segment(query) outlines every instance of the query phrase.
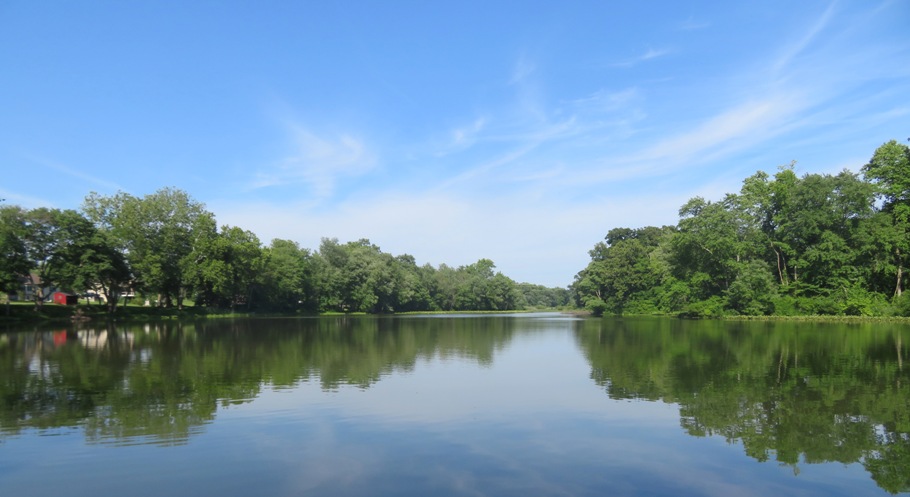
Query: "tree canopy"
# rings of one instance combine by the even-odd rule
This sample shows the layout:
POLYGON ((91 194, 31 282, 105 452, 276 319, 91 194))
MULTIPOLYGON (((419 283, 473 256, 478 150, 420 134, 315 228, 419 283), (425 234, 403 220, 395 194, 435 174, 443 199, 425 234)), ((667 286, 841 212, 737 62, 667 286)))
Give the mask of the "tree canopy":
POLYGON ((253 232, 234 226, 218 226, 214 215, 182 189, 165 188, 141 197, 121 192, 111 196, 89 193, 80 211, 39 208, 30 210, 4 205, 0 211, 1 290, 16 294, 28 278, 37 290, 34 297, 37 306, 46 301, 49 289, 101 294, 112 313, 123 296, 137 293, 152 305, 181 307, 186 300, 207 308, 254 311, 386 313, 416 311, 490 311, 568 305, 568 290, 517 283, 496 270, 494 261, 484 258, 461 267, 418 265, 413 256, 388 254, 366 239, 342 243, 335 239, 324 239, 317 250, 302 248, 292 240, 275 239, 265 246, 253 232))
POLYGON ((795 314, 866 315, 910 315, 910 303, 903 294, 905 283, 903 276, 910 252, 910 148, 893 140, 878 148, 860 175, 846 170, 836 174, 807 174, 798 177, 793 163, 780 168, 773 176, 761 171, 745 179, 739 192, 728 194, 717 202, 695 196, 681 207, 676 227, 613 228, 591 252, 591 261, 576 277, 572 287, 575 303, 597 314, 651 313, 695 316, 795 314))

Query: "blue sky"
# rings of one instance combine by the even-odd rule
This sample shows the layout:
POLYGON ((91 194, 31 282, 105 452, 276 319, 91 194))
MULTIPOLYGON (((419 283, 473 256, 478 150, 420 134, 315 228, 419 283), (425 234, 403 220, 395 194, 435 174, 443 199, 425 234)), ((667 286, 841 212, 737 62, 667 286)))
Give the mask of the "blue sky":
POLYGON ((613 227, 676 224, 678 207, 695 195, 717 200, 757 170, 772 172, 795 159, 798 174, 858 171, 882 142, 910 138, 910 7, 909 1, 603 2, 257 1, 131 2, 0 0, 0 197, 25 207, 78 208, 87 193, 144 195, 166 186, 184 189, 226 224, 254 231, 264 243, 283 237, 315 250, 323 236, 346 241, 368 238, 388 253, 413 255, 419 263, 464 265, 486 256, 514 280, 564 287, 588 261, 587 251, 613 227))

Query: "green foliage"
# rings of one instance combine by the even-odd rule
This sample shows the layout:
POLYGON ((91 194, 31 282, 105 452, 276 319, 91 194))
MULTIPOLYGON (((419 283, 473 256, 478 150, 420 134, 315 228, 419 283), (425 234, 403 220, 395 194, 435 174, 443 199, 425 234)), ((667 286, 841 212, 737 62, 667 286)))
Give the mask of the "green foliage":
POLYGON ((630 311, 626 308, 634 301, 638 302, 633 306, 636 311, 641 311, 641 292, 648 292, 669 276, 661 258, 657 256, 660 245, 672 232, 672 228, 647 227, 637 230, 622 228, 611 230, 606 237, 607 243, 599 242, 590 253, 592 260, 588 266, 576 276, 572 289, 576 296, 576 302, 598 315, 606 312, 618 314, 630 311))
POLYGON ((529 307, 539 309, 554 309, 563 307, 570 304, 571 294, 569 290, 565 288, 549 288, 542 285, 537 285, 529 283, 518 283, 518 289, 521 293, 525 303, 529 307))
POLYGON ((699 300, 688 304, 680 314, 681 317, 694 318, 717 318, 722 317, 726 314, 725 309, 727 303, 725 298, 719 295, 715 295, 703 300, 699 300))
POLYGON ((906 221, 910 210, 910 146, 899 143, 895 140, 891 140, 878 148, 871 159, 862 169, 865 177, 876 185, 877 192, 881 195, 885 203, 885 209, 894 211, 900 219, 906 221))
POLYGON ((771 299, 771 304, 773 307, 774 315, 781 316, 797 316, 803 314, 798 305, 798 299, 791 295, 778 295, 771 299))
POLYGON ((43 303, 45 290, 56 287, 82 292, 89 290, 103 294, 113 312, 121 293, 132 290, 159 306, 181 308, 186 300, 206 309, 234 309, 241 305, 245 311, 380 313, 449 310, 491 311, 523 309, 531 298, 535 306, 554 307, 567 304, 569 291, 528 285, 522 287, 496 270, 494 262, 486 258, 459 268, 418 266, 413 256, 387 254, 365 239, 342 244, 336 239, 324 239, 316 252, 300 248, 294 241, 278 239, 266 248, 252 232, 229 226, 217 227, 214 215, 182 190, 165 188, 140 198, 121 192, 111 197, 90 193, 83 205, 83 213, 42 208, 29 210, 3 205, 0 215, 0 291, 16 291, 27 277, 38 290, 35 303, 43 303))
POLYGON ((495 264, 490 259, 481 259, 475 263, 457 268, 442 265, 437 269, 427 265, 419 267, 411 255, 394 256, 385 253, 365 239, 341 245, 336 239, 323 239, 316 255, 316 289, 319 293, 319 311, 383 313, 445 310, 450 311, 481 311, 522 309, 525 305, 525 299, 517 284, 509 278, 495 270, 495 264))
POLYGON ((45 289, 97 290, 106 295, 112 311, 121 292, 134 288, 165 308, 192 298, 199 306, 309 312, 354 312, 471 311, 561 307, 570 303, 596 314, 680 314, 688 316, 821 314, 869 316, 904 312, 904 276, 910 253, 910 147, 891 141, 879 147, 862 170, 864 178, 850 172, 797 176, 792 163, 779 169, 773 176, 760 171, 744 180, 739 193, 726 195, 718 202, 695 197, 680 207, 678 226, 611 229, 589 253, 591 259, 568 290, 516 282, 495 270, 495 263, 487 258, 461 267, 418 265, 412 256, 387 254, 365 239, 342 244, 337 239, 324 239, 316 252, 300 248, 293 241, 277 240, 265 248, 254 234, 239 227, 217 226, 214 216, 182 190, 166 188, 140 198, 122 192, 108 198, 92 192, 84 202, 83 213, 44 208, 29 210, 3 205, 0 218, 0 290, 14 291, 25 278, 37 288, 36 304, 43 302, 45 289))
POLYGON ((589 297, 585 303, 584 308, 590 312, 596 317, 603 316, 609 307, 607 303, 600 299, 596 297, 589 297))
POLYGON ((23 278, 32 267, 25 242, 26 225, 25 220, 25 211, 17 206, 1 206, 0 211, 0 291, 8 293, 16 293, 23 278))
POLYGON ((101 229, 109 231, 127 257, 133 272, 135 286, 147 292, 160 295, 159 302, 169 308, 176 300, 178 307, 182 306, 183 296, 187 286, 187 259, 193 252, 197 241, 211 235, 213 216, 205 210, 204 206, 179 189, 165 188, 141 198, 121 192, 112 197, 104 197, 92 192, 85 200, 82 211, 101 229))
POLYGON ((882 146, 863 169, 864 179, 851 172, 797 176, 792 162, 772 176, 761 171, 744 180, 740 191, 715 202, 695 197, 680 207, 677 227, 614 228, 590 251, 591 263, 576 275, 572 288, 575 304, 595 312, 673 314, 697 317, 712 317, 727 314, 752 315, 887 315, 895 311, 888 302, 891 296, 900 297, 905 286, 903 277, 910 255, 910 148, 893 141, 882 146), (882 208, 875 208, 877 194, 882 208))
POLYGON ((264 269, 265 262, 261 245, 254 233, 235 227, 224 226, 219 233, 214 230, 214 218, 206 215, 196 220, 195 239, 190 253, 186 255, 181 264, 186 280, 185 284, 197 292, 196 304, 214 307, 229 308, 234 309, 237 304, 245 305, 248 310, 251 308, 255 289, 264 269))
POLYGON ((309 250, 300 248, 296 242, 290 240, 274 239, 268 248, 263 250, 263 268, 259 280, 262 303, 264 307, 282 311, 301 310, 308 312, 317 312, 319 308, 319 294, 316 285, 317 262, 309 250))
POLYGON ((739 314, 750 315, 768 315, 774 312, 774 299, 777 294, 777 284, 767 264, 760 260, 752 260, 739 266, 735 279, 727 289, 725 293, 728 307, 739 314))
POLYGON ((894 307, 896 315, 906 317, 910 317, 910 294, 905 293, 895 299, 894 307))
POLYGON ((884 300, 881 295, 875 294, 857 286, 853 286, 843 289, 843 297, 841 314, 852 316, 872 316, 878 314, 885 306, 884 300))
POLYGON ((631 315, 652 315, 663 314, 654 299, 649 294, 634 294, 629 300, 624 307, 624 314, 631 315))
POLYGON ((58 256, 61 267, 59 280, 62 286, 76 293, 81 293, 86 289, 103 295, 110 313, 116 310, 122 292, 128 288, 132 276, 131 270, 124 254, 117 249, 109 234, 99 230, 87 219, 75 211, 64 211, 59 219, 61 232, 66 234, 66 242, 58 256))

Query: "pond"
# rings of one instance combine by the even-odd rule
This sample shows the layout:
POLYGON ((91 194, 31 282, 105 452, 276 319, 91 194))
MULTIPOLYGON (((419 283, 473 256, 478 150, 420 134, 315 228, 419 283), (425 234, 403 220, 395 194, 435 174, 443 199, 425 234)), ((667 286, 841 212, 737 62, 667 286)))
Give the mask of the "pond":
POLYGON ((596 496, 842 496, 885 495, 910 491, 910 328, 903 324, 694 321, 650 318, 602 319, 544 314, 221 320, 133 325, 87 323, 74 328, 11 330, 0 334, 0 487, 4 496, 135 496, 596 496))

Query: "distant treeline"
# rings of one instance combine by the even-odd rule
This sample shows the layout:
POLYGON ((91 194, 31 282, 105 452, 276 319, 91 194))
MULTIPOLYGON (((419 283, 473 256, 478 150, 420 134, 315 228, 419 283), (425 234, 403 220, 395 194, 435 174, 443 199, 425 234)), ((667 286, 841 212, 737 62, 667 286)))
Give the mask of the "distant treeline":
POLYGON ((318 251, 302 248, 292 240, 275 239, 265 247, 253 233, 235 226, 217 226, 215 216, 182 190, 166 188, 140 198, 122 192, 110 197, 91 193, 85 200, 80 211, 44 208, 28 209, 10 205, 0 206, 0 290, 12 295, 25 295, 28 285, 30 297, 40 306, 53 288, 81 294, 93 292, 103 297, 112 313, 127 294, 163 307, 181 307, 186 299, 210 308, 283 312, 334 312, 481 311, 567 306, 571 300, 569 290, 516 282, 497 271, 489 258, 461 267, 417 265, 412 255, 392 256, 365 239, 341 244, 337 239, 323 239, 318 251))
POLYGON ((687 316, 754 315, 910 315, 910 297, 904 294, 906 269, 910 260, 910 147, 892 140, 880 146, 858 175, 846 170, 836 175, 818 174, 797 175, 792 164, 783 167, 773 176, 761 171, 744 180, 740 191, 713 202, 696 196, 680 208, 678 226, 612 229, 590 252, 591 262, 576 277, 571 287, 576 304, 598 314, 673 314, 687 316))

